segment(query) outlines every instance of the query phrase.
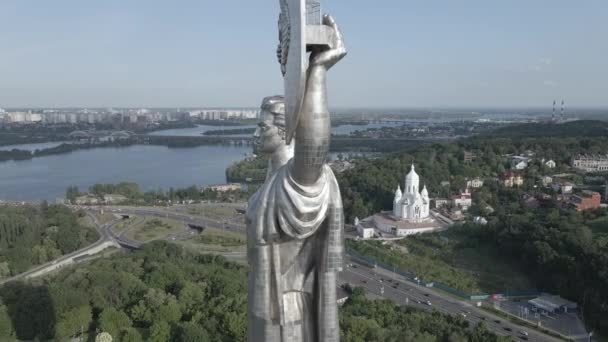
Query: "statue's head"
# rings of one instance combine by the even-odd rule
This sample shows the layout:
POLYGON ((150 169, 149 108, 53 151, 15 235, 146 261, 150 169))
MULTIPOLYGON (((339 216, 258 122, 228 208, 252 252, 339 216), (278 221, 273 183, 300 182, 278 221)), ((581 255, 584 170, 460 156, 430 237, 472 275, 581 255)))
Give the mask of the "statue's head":
POLYGON ((270 97, 264 98, 261 108, 261 119, 254 134, 255 142, 255 153, 271 154, 274 153, 277 149, 285 144, 286 133, 285 124, 285 102, 283 96, 274 96, 270 97))

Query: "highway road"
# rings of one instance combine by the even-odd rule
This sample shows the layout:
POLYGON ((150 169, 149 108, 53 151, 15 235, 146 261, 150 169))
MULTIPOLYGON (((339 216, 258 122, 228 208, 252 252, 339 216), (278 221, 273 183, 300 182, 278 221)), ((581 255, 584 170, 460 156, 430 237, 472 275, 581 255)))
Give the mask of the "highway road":
POLYGON ((482 310, 467 302, 456 299, 434 289, 419 286, 394 273, 378 268, 369 267, 356 261, 356 259, 352 258, 346 262, 348 266, 340 276, 339 282, 365 288, 367 292, 377 298, 386 298, 399 305, 406 305, 427 310, 436 310, 446 314, 459 315, 469 322, 471 326, 475 326, 480 322, 484 321, 488 328, 499 335, 510 336, 515 340, 524 340, 524 335, 520 332, 525 331, 528 335, 527 339, 531 341, 554 342, 560 340, 527 328, 523 328, 504 319, 482 310))

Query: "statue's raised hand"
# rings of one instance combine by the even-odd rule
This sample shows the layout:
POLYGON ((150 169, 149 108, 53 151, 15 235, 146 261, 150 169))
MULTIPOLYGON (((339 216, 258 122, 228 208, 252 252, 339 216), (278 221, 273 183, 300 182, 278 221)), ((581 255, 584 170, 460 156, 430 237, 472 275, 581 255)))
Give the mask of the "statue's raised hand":
POLYGON ((348 53, 345 48, 342 34, 333 18, 329 15, 324 15, 323 20, 323 24, 333 28, 334 32, 333 38, 332 47, 314 47, 310 57, 310 66, 322 66, 327 70, 334 66, 338 62, 348 53))

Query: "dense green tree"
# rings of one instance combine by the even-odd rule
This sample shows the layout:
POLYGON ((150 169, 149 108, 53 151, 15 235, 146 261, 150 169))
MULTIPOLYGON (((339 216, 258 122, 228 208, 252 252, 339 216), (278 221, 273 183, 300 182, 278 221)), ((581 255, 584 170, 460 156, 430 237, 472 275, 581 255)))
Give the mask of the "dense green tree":
POLYGON ((139 342, 143 341, 141 334, 134 328, 130 327, 122 330, 120 337, 120 342, 139 342))
POLYGON ((174 339, 177 342, 191 342, 208 341, 210 340, 208 332, 201 326, 197 324, 188 322, 180 324, 177 328, 176 333, 174 339))
POLYGON ((98 237, 97 233, 91 228, 82 226, 79 221, 79 213, 75 213, 65 206, 57 205, 50 205, 43 203, 38 206, 29 205, 19 206, 0 205, 0 266, 0 276, 13 275, 23 272, 35 265, 56 259, 62 254, 70 253, 95 241, 98 237), (9 269, 9 274, 6 274, 6 265, 9 269))
POLYGON ((63 313, 61 318, 58 321, 55 328, 55 337, 59 339, 64 339, 70 337, 79 335, 80 333, 89 331, 90 325, 92 321, 92 311, 91 306, 85 305, 63 313))
POLYGON ((164 342, 169 341, 171 333, 171 327, 167 322, 163 320, 155 321, 150 328, 149 341, 152 342, 164 342))
POLYGON ((47 287, 18 282, 13 282, 5 285, 0 289, 0 297, 5 304, 8 314, 11 318, 16 337, 21 340, 46 339, 53 338, 57 319, 53 307, 53 302, 47 287))
POLYGON ((9 340, 14 337, 13 323, 8 313, 8 308, 0 303, 0 340, 4 341, 5 340, 9 340))
POLYGON ((99 319, 99 328, 103 331, 108 333, 113 336, 121 336, 121 330, 132 327, 132 323, 129 317, 122 311, 118 310, 114 308, 107 308, 101 312, 99 319))

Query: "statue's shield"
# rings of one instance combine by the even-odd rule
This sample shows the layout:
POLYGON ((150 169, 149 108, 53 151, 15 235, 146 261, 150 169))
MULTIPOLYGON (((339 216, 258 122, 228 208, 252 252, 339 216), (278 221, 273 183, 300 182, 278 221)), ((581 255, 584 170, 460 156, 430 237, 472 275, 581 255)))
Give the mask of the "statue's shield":
POLYGON ((306 84, 306 75, 308 63, 308 57, 307 53, 310 47, 316 45, 331 48, 335 37, 335 33, 332 28, 321 23, 320 6, 320 0, 280 0, 281 12, 279 23, 280 54, 279 58, 284 76, 286 123, 287 134, 286 139, 288 144, 291 143, 300 118, 306 84))
POLYGON ((305 91, 306 72, 307 66, 306 37, 306 0, 282 0, 287 3, 287 7, 289 14, 289 39, 288 50, 285 68, 284 80, 285 98, 286 104, 285 108, 287 137, 287 143, 290 143, 294 135, 298 123, 305 91))

